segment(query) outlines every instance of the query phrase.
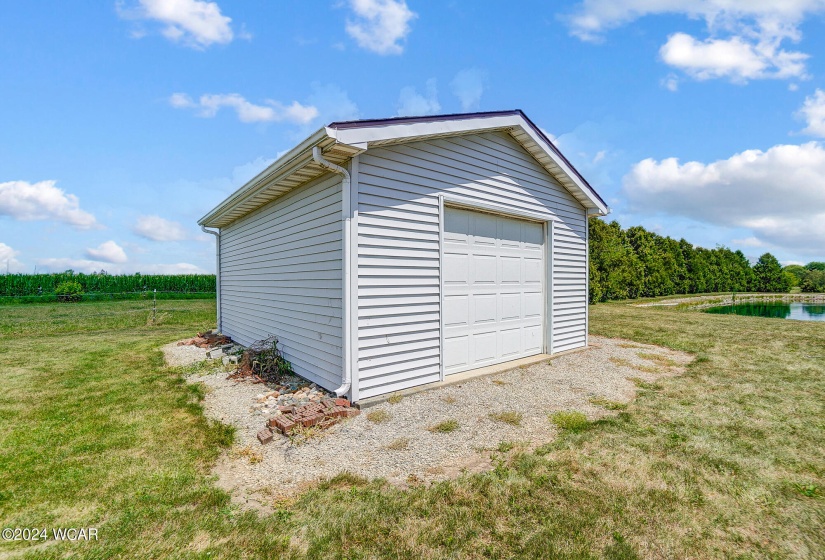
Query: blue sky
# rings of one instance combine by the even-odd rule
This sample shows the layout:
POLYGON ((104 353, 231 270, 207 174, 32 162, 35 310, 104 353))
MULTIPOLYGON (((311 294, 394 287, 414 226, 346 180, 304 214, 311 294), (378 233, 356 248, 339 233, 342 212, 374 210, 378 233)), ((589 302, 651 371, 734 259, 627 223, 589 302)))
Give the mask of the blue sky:
POLYGON ((0 265, 14 271, 197 272, 214 270, 214 240, 198 231, 196 220, 286 150, 319 127, 334 120, 520 108, 546 132, 611 205, 614 219, 708 247, 724 244, 754 257, 769 250, 786 263, 825 259, 825 0, 592 0, 552 3, 425 2, 420 0, 342 0, 332 2, 156 0, 85 2, 32 2, 4 4, 0 22, 0 265))

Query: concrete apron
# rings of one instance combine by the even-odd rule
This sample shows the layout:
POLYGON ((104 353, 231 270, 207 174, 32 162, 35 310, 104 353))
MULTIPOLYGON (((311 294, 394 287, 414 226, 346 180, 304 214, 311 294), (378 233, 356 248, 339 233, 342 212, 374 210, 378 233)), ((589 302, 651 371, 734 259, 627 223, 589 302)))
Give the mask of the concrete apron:
POLYGON ((470 380, 498 374, 515 369, 553 360, 559 357, 600 347, 601 346, 592 344, 585 347, 559 352, 551 355, 547 354, 540 354, 487 366, 449 375, 442 381, 425 384, 403 390, 363 399, 352 405, 361 409, 372 407, 387 401, 390 397, 397 396, 403 397, 417 393, 466 382, 470 380))

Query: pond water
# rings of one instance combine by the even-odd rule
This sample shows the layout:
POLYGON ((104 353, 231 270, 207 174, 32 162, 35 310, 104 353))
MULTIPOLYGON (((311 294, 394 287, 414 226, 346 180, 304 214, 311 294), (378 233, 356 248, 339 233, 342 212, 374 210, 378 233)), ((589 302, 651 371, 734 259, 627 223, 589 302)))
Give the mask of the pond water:
POLYGON ((798 303, 766 302, 764 303, 747 303, 717 307, 709 308, 703 311, 708 313, 721 314, 730 314, 778 318, 791 319, 807 321, 825 321, 825 305, 820 304, 798 303))

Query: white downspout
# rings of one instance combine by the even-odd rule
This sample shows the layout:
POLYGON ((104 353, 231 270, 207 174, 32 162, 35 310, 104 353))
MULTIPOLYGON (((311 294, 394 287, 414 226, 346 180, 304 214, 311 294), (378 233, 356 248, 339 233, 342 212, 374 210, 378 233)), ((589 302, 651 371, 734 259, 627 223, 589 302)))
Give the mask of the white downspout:
POLYGON ((312 149, 313 160, 322 167, 330 171, 342 175, 343 246, 342 258, 343 262, 343 288, 342 292, 343 322, 343 374, 342 385, 334 391, 338 397, 350 394, 352 382, 350 357, 352 334, 351 324, 349 319, 352 311, 351 305, 350 288, 351 265, 349 256, 351 236, 351 201, 350 197, 351 181, 350 176, 347 170, 323 158, 320 147, 316 146, 312 149))
POLYGON ((221 246, 220 239, 221 237, 220 230, 215 231, 207 229, 205 226, 201 226, 201 230, 204 232, 215 236, 216 240, 216 311, 217 331, 222 333, 221 316, 221 246))

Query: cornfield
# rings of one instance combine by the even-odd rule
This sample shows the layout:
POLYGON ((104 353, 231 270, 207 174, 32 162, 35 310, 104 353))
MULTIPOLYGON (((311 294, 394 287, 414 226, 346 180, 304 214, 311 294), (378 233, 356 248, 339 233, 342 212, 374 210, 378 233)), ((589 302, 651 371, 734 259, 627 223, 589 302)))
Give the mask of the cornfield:
POLYGON ((75 273, 68 271, 63 273, 45 274, 12 274, 0 275, 0 297, 45 296, 53 294, 56 286, 63 282, 72 281, 80 283, 85 294, 119 294, 138 293, 152 291, 190 294, 216 291, 216 280, 214 275, 119 275, 75 273))

